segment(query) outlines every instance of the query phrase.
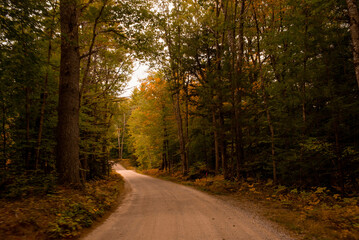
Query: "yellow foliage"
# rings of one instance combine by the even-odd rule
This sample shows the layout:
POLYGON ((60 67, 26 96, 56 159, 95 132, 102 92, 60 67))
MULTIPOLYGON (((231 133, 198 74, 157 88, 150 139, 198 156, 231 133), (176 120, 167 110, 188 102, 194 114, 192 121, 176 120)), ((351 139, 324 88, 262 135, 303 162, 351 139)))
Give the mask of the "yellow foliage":
POLYGON ((254 92, 258 91, 261 87, 261 83, 259 81, 255 81, 251 84, 253 85, 252 90, 254 92))

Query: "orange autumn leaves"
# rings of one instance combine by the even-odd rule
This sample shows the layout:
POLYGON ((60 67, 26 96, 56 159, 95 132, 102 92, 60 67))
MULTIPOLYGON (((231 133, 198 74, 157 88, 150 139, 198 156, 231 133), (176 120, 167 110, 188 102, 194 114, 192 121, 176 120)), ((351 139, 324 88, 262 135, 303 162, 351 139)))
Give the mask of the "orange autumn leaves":
MULTIPOLYGON (((175 124, 171 102, 171 97, 168 90, 168 86, 164 79, 158 74, 152 74, 146 80, 145 78, 139 88, 134 93, 132 97, 133 110, 129 122, 129 130, 132 148, 135 156, 140 167, 144 169, 158 167, 161 161, 162 147, 165 136, 164 131, 166 128, 170 132, 174 132, 175 124)), ((170 134, 166 138, 173 138, 172 142, 177 140, 175 137, 170 134)))

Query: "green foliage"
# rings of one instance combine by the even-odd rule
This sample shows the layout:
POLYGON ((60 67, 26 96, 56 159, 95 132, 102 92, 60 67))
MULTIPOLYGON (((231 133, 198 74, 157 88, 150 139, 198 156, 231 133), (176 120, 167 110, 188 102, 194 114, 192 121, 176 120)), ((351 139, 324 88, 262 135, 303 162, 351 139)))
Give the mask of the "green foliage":
MULTIPOLYGON (((55 140, 55 131, 57 114, 56 110, 57 102, 57 73, 55 69, 57 62, 53 52, 49 64, 47 62, 49 43, 49 31, 54 28, 54 20, 52 16, 56 14, 56 10, 47 1, 29 1, 25 2, 11 1, 2 1, 0 9, 1 13, 1 27, 2 31, 0 53, 1 57, 0 64, 1 71, 0 78, 0 103, 1 107, 0 118, 1 133, 0 138, 0 167, 1 197, 10 198, 21 198, 37 194, 41 195, 52 191, 56 181, 54 172, 55 162, 54 154, 55 140), (42 125, 42 140, 39 147, 37 141, 39 131, 42 101, 45 93, 47 97, 45 110, 43 115, 44 119, 42 125), (35 152, 38 147, 40 152, 38 159, 35 159, 35 152), (47 74, 47 87, 43 85, 47 74), (50 63, 55 68, 49 68, 50 63)), ((54 43, 51 51, 56 51, 59 47, 54 43)))
MULTIPOLYGON (((202 164, 209 170, 217 169, 217 173, 223 173, 226 179, 237 180, 251 178, 262 180, 272 179, 274 184, 285 186, 297 186, 308 189, 312 187, 326 187, 330 190, 358 194, 358 131, 357 124, 359 104, 350 44, 350 36, 345 1, 312 0, 308 1, 290 0, 265 2, 258 1, 222 2, 200 1, 172 2, 173 8, 167 8, 168 0, 156 14, 157 33, 163 56, 157 61, 172 96, 168 103, 179 95, 183 132, 185 139, 185 151, 189 158, 190 169, 202 164)), ((137 124, 133 131, 133 149, 142 168, 157 167, 161 156, 160 111, 151 112, 151 118, 143 118, 155 101, 146 99, 146 93, 155 96, 161 91, 143 88, 133 96, 139 106, 132 113, 131 122, 137 124), (151 157, 157 160, 157 164, 150 164, 151 157)), ((178 117, 166 120, 179 126, 178 117)), ((181 151, 178 144, 175 148, 178 157, 181 151)))
POLYGON ((173 158, 170 161, 174 162, 172 149, 178 143, 175 134, 175 124, 173 121, 174 116, 171 111, 172 105, 168 90, 168 86, 164 81, 159 73, 158 74, 153 76, 149 76, 147 80, 143 82, 139 91, 140 92, 134 92, 132 105, 134 110, 132 112, 128 123, 129 127, 130 140, 134 150, 134 154, 141 169, 161 168, 161 164, 163 163, 163 154, 167 154, 169 158, 173 158), (168 150, 164 150, 164 144, 168 141, 168 150))
POLYGON ((82 229, 90 227, 96 219, 100 217, 117 203, 119 195, 123 188, 123 182, 122 177, 117 174, 111 174, 110 177, 104 180, 90 181, 86 186, 86 193, 82 193, 81 195, 75 195, 74 198, 67 196, 62 196, 65 197, 64 206, 54 209, 54 214, 57 216, 47 225, 47 234, 50 239, 65 239, 78 237, 82 229))
MULTIPOLYGON (((32 182, 32 174, 23 174, 24 171, 38 171, 46 174, 40 174, 44 179, 52 177, 55 170, 57 110, 60 55, 59 3, 52 1, 21 1, 5 0, 0 3, 0 27, 2 31, 0 53, 0 160, 1 178, 12 180, 3 181, 5 185, 10 182, 11 191, 16 191, 12 195, 21 195, 24 187, 32 182)), ((81 150, 80 154, 82 179, 102 178, 108 174, 110 166, 109 162, 111 149, 116 148, 116 121, 122 114, 118 104, 122 99, 118 97, 124 89, 133 67, 134 56, 144 58, 151 48, 152 33, 150 26, 144 32, 141 24, 148 24, 152 17, 150 10, 151 3, 141 0, 137 1, 125 1, 120 4, 110 1, 95 1, 81 10, 79 37, 81 60, 80 87, 81 102, 80 123, 81 150)))
POLYGON ((71 203, 66 211, 61 212, 57 213, 58 217, 55 223, 50 223, 48 232, 50 237, 55 239, 62 238, 70 238, 75 237, 79 235, 81 229, 87 227, 91 226, 93 222, 97 217, 102 215, 104 213, 101 211, 96 210, 98 209, 93 209, 81 203, 71 203))
POLYGON ((56 177, 52 174, 45 174, 40 171, 29 171, 22 174, 16 174, 18 175, 2 173, 0 178, 1 186, 1 191, 0 198, 17 199, 34 195, 42 195, 47 194, 53 192, 56 185, 56 177))

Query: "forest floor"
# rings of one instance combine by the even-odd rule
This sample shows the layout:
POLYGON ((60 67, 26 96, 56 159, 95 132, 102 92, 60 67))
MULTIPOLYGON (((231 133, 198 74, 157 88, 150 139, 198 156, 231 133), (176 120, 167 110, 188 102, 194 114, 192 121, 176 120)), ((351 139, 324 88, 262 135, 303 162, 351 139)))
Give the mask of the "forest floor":
POLYGON ((45 194, 28 196, 17 200, 11 199, 0 199, 0 239, 12 240, 27 239, 25 240, 58 239, 72 239, 77 238, 86 231, 86 229, 101 218, 107 216, 119 203, 124 190, 124 182, 122 177, 113 171, 107 179, 87 182, 85 190, 75 190, 58 186, 50 193, 45 194))
POLYGON ((297 235, 298 239, 339 240, 337 239, 359 240, 359 197, 341 198, 339 194, 332 194, 325 188, 314 188, 310 191, 301 191, 295 188, 291 189, 284 186, 276 186, 269 182, 266 183, 250 181, 239 183, 224 180, 223 176, 207 177, 191 180, 187 177, 183 177, 179 171, 171 174, 162 171, 151 169, 140 173, 194 187, 198 189, 215 195, 240 207, 251 211, 261 215, 270 220, 278 223, 297 235))

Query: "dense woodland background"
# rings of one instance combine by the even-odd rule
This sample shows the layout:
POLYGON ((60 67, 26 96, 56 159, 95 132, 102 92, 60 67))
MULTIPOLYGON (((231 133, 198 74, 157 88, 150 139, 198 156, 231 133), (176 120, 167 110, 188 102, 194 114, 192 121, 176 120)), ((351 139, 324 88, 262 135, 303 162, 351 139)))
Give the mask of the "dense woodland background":
MULTIPOLYGON (((0 195, 16 197, 43 190, 50 191, 56 183, 57 177, 66 175, 60 172, 56 174, 56 156, 66 155, 69 150, 57 149, 60 143, 58 121, 60 74, 61 42, 61 35, 65 38, 61 43, 67 42, 67 36, 60 27, 65 17, 60 18, 60 1, 39 1, 35 0, 21 1, 3 0, 0 5, 1 19, 0 78, 1 128, 0 195)), ((80 96, 78 102, 68 97, 74 108, 79 107, 79 123, 75 124, 79 130, 75 137, 81 141, 67 141, 71 145, 79 145, 78 159, 68 159, 73 162, 80 162, 75 170, 83 182, 90 179, 102 178, 107 175, 111 167, 109 160, 113 158, 110 154, 110 150, 117 147, 117 130, 123 126, 122 122, 123 110, 119 104, 122 100, 120 96, 130 76, 134 59, 142 58, 148 46, 142 43, 153 37, 141 27, 150 20, 149 4, 142 1, 106 1, 62 1, 62 15, 66 8, 72 10, 77 17, 74 29, 78 29, 78 41, 73 43, 80 62, 80 73, 74 94, 80 96)), ((70 165, 62 164, 66 168, 74 168, 70 165)), ((70 67, 76 69, 76 64, 70 67)))
POLYGON ((24 1, 2 0, 0 7, 1 16, 0 75, 0 143, 0 187, 2 196, 17 197, 36 191, 51 190, 58 178, 66 183, 66 169, 71 168, 82 182, 107 175, 113 158, 131 158, 134 165, 142 169, 159 168, 165 171, 180 171, 192 179, 209 174, 223 174, 225 179, 233 181, 255 179, 304 188, 323 186, 343 194, 357 194, 359 179, 359 90, 354 67, 359 67, 356 46, 359 34, 357 5, 351 0, 215 0, 122 1, 110 0, 70 1, 24 1), (70 42, 79 63, 76 89, 72 93, 79 96, 79 100, 69 102, 79 114, 78 133, 71 137, 81 140, 67 143, 79 147, 78 158, 67 158, 73 164, 64 165, 60 157, 68 153, 61 144, 66 142, 61 134, 61 108, 58 100, 63 88, 63 73, 60 62, 66 41, 70 42), (131 99, 119 97, 129 79, 134 61, 143 61, 152 66, 152 72, 133 93, 131 99), (66 9, 78 18, 68 19, 67 26, 74 26, 74 42, 69 41, 63 29, 66 9))

